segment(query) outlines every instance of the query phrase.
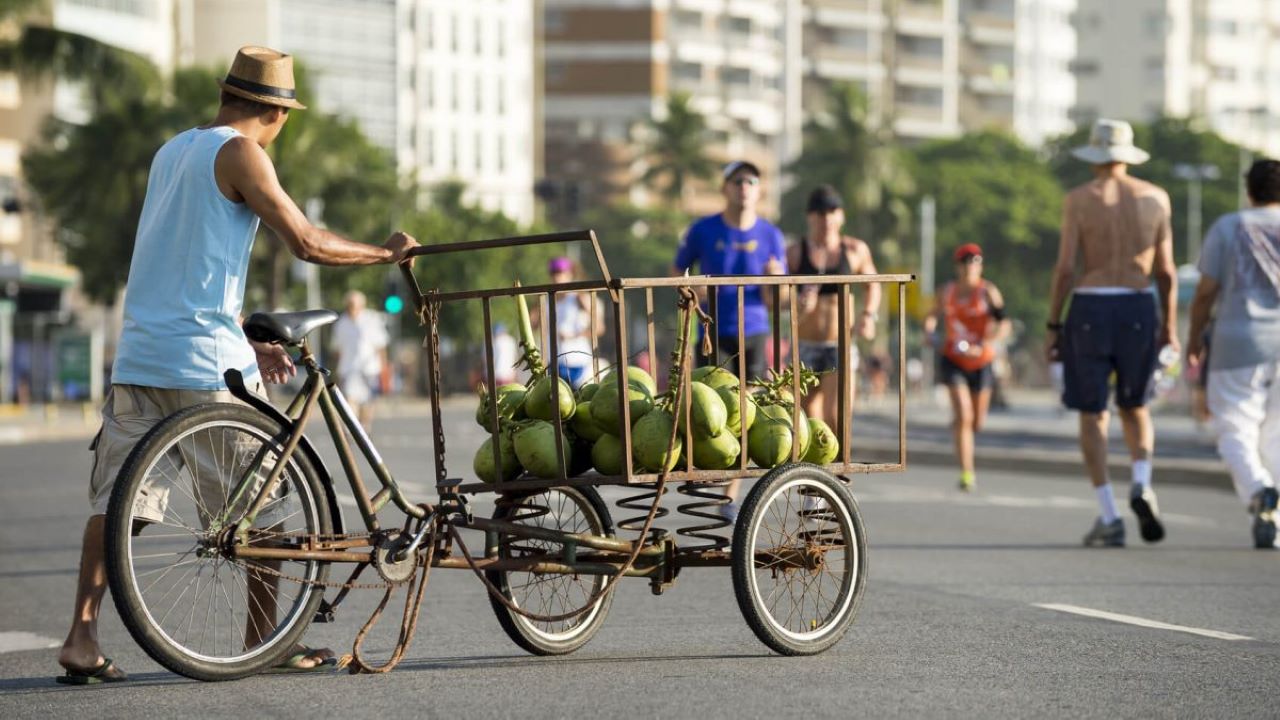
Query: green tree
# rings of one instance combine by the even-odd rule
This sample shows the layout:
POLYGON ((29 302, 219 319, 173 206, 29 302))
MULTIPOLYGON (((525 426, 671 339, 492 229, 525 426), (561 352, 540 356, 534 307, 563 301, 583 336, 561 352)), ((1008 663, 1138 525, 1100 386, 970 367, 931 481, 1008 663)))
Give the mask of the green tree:
MULTIPOLYGON (((1241 148, 1204 127, 1199 121, 1183 118, 1162 118, 1150 123, 1134 123, 1135 144, 1151 153, 1151 161, 1129 168, 1132 175, 1159 185, 1169 193, 1174 212, 1173 222, 1175 257, 1179 264, 1194 261, 1188 254, 1186 211, 1188 207, 1188 184, 1174 175, 1174 166, 1180 163, 1209 164, 1216 166, 1221 174, 1218 180, 1202 181, 1202 231, 1207 231, 1215 218, 1238 209, 1237 181, 1241 148)), ((1047 145, 1051 168, 1063 187, 1068 189, 1087 181, 1092 177, 1089 165, 1070 156, 1071 149, 1088 143, 1089 128, 1085 127, 1056 139, 1047 145)))
POLYGON ((159 74, 155 67, 144 57, 83 35, 58 29, 50 21, 51 13, 49 0, 3 0, 0 4, 0 24, 13 23, 18 27, 14 37, 0 38, 0 70, 15 71, 23 78, 38 79, 51 76, 71 80, 91 80, 83 86, 93 107, 101 106, 107 99, 121 94, 131 97, 145 94, 158 86, 159 74))
POLYGON ((863 238, 880 242, 901 238, 910 228, 911 209, 907 202, 914 183, 890 128, 871 122, 866 96, 854 84, 839 83, 832 85, 825 112, 818 113, 805 125, 803 151, 787 170, 798 180, 782 199, 783 229, 796 234, 803 233, 806 198, 817 184, 830 184, 842 193, 846 204, 847 226, 850 232, 863 238))
POLYGON ((997 131, 984 131, 953 139, 932 142, 915 149, 911 156, 921 195, 932 195, 937 201, 937 258, 935 270, 939 288, 953 276, 952 253, 961 244, 973 242, 983 246, 985 263, 984 276, 1001 288, 1011 317, 1022 319, 1035 336, 1047 312, 1049 279, 1056 256, 1062 196, 1061 188, 1045 163, 1013 137, 997 131))
POLYGON ((647 149, 651 165, 641 178, 644 183, 660 192, 665 198, 682 207, 693 181, 710 179, 716 175, 716 163, 706 155, 707 129, 705 117, 692 108, 690 96, 684 93, 675 93, 668 98, 665 119, 649 121, 653 137, 647 149))

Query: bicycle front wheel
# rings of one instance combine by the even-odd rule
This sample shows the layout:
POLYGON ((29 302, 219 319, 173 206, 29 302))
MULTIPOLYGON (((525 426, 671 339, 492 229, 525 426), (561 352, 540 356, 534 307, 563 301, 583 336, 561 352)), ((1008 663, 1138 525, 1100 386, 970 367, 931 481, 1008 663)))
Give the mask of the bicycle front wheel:
MULTIPOLYGON (((157 662, 180 675, 206 681, 235 679, 265 670, 292 652, 311 621, 324 592, 318 584, 328 579, 328 563, 314 561, 237 559, 228 554, 230 530, 245 517, 269 474, 280 462, 286 434, 275 421, 244 405, 209 404, 185 409, 161 421, 134 449, 117 477, 106 520, 108 580, 117 609, 135 641, 157 662)), ((333 531, 322 482, 301 450, 289 457, 279 484, 258 513, 248 533, 249 547, 300 548, 306 536, 333 531)))

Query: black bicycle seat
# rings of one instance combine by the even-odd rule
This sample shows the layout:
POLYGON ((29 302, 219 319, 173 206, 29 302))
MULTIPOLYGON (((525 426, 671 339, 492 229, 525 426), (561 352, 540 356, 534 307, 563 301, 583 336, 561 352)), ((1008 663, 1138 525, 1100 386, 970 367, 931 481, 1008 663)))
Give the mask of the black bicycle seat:
POLYGON ((261 312, 254 313, 244 322, 243 327, 246 336, 253 341, 268 343, 282 343, 290 345, 299 344, 309 333, 318 328, 332 323, 338 319, 339 313, 323 309, 294 312, 270 313, 261 312))

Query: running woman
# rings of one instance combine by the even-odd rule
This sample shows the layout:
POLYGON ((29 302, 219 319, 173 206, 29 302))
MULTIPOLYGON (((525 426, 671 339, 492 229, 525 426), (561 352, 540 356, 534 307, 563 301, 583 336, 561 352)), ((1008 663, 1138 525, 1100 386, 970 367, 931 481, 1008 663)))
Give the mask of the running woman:
POLYGON ((1008 335, 1010 326, 1005 317, 1003 297, 996 286, 982 277, 983 259, 981 248, 970 242, 958 248, 954 255, 957 280, 947 284, 938 295, 935 308, 925 321, 926 338, 939 352, 939 381, 947 385, 952 411, 952 428, 957 457, 961 466, 959 488, 970 492, 975 486, 974 437, 982 428, 989 408, 994 378, 992 367, 996 352, 994 345, 1008 335), (934 339, 939 321, 944 328, 941 343, 934 339))

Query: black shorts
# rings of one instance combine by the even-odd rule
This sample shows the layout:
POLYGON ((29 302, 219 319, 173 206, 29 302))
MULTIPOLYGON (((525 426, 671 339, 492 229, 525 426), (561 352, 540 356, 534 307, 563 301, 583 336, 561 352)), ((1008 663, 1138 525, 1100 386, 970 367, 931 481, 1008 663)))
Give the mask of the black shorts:
POLYGON ((1062 334, 1061 352, 1064 372, 1063 403, 1070 409, 1094 413, 1105 411, 1107 407, 1111 376, 1115 374, 1115 401, 1119 408, 1143 407, 1152 397, 1157 356, 1157 315, 1154 295, 1146 291, 1120 295, 1074 294, 1062 334))
POLYGON ((994 384, 994 376, 992 364, 988 363, 976 370, 966 370, 960 367, 944 355, 939 355, 938 381, 947 386, 961 384, 967 385, 973 394, 992 388, 994 384))
MULTIPOLYGON (((745 336, 743 354, 745 358, 747 377, 742 379, 748 381, 758 378, 767 380, 766 371, 767 365, 766 348, 769 337, 767 333, 745 336)), ((736 336, 719 336, 718 341, 718 356, 714 363, 737 375, 739 367, 738 358, 738 340, 736 336)), ((698 365, 713 365, 711 357, 702 356, 699 348, 697 356, 698 365)))

